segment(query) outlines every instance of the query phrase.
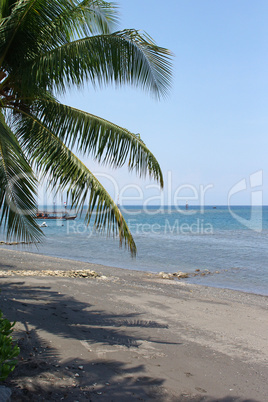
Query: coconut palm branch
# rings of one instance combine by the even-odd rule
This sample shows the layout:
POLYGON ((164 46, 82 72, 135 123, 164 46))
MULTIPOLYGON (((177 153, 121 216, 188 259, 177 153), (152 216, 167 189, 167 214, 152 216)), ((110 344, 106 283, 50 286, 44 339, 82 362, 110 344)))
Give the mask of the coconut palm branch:
POLYGON ((120 243, 124 240, 134 256, 136 250, 135 244, 126 223, 116 205, 100 183, 86 167, 68 148, 65 144, 71 145, 71 148, 75 147, 84 154, 90 154, 100 162, 104 162, 114 166, 122 166, 128 159, 128 166, 130 170, 134 169, 141 175, 148 173, 163 185, 163 179, 160 167, 155 157, 137 135, 133 134, 126 130, 107 121, 92 115, 50 100, 43 102, 37 102, 36 109, 36 117, 24 112, 24 119, 17 121, 16 133, 26 153, 35 164, 35 169, 40 175, 48 177, 52 187, 64 190, 68 189, 71 200, 72 206, 81 211, 83 207, 88 193, 91 193, 86 218, 88 222, 96 206, 95 225, 98 229, 107 226, 107 233, 119 230, 120 243))
POLYGON ((3 114, 0 112, 0 207, 1 211, 0 220, 0 225, 4 223, 7 233, 7 239, 10 239, 15 234, 20 240, 28 242, 35 242, 40 240, 41 236, 41 231, 36 223, 34 211, 37 183, 33 175, 32 170, 23 155, 17 139, 5 122, 3 114))
MULTIPOLYGON (((99 229, 107 228, 108 233, 119 233, 120 243, 124 242, 134 255, 136 250, 132 236, 119 210, 107 192, 90 171, 72 151, 77 150, 81 155, 91 156, 99 162, 114 167, 119 167, 126 164, 140 176, 148 174, 163 186, 163 179, 160 167, 156 159, 139 137, 126 129, 99 117, 59 103, 54 96, 73 86, 80 88, 87 80, 96 87, 113 82, 120 85, 127 83, 144 88, 159 97, 164 96, 170 85, 171 68, 169 51, 156 45, 148 35, 132 29, 112 33, 112 29, 117 20, 116 10, 113 4, 100 0, 57 0, 50 2, 43 0, 4 0, 0 5, 0 106, 6 113, 11 123, 9 128, 17 142, 17 152, 29 166, 24 171, 25 179, 28 174, 31 184, 32 167, 38 173, 47 177, 52 188, 64 189, 68 191, 72 205, 81 210, 84 202, 89 197, 88 209, 86 219, 88 223, 93 211, 97 211, 94 225, 99 229)), ((8 216, 1 214, 2 221, 8 216)), ((28 191, 33 195, 33 187, 28 191)))
POLYGON ((108 35, 98 35, 68 43, 43 54, 30 63, 29 71, 26 64, 21 72, 25 74, 24 80, 27 85, 31 85, 29 78, 29 72, 31 78, 47 84, 51 89, 56 88, 61 93, 74 84, 79 87, 84 85, 84 81, 90 81, 95 86, 114 82, 117 84, 129 83, 143 88, 152 92, 159 98, 166 95, 170 84, 170 52, 166 49, 157 46, 147 34, 134 30, 124 30, 108 35))
POLYGON ((46 100, 38 100, 35 104, 35 108, 30 110, 34 115, 24 113, 24 117, 17 128, 17 134, 26 149, 34 149, 33 153, 31 152, 33 159, 38 158, 39 147, 40 143, 46 139, 46 134, 45 129, 57 136, 68 148, 75 148, 83 155, 90 155, 100 163, 106 164, 112 167, 120 167, 127 163, 129 170, 135 170, 140 177, 148 175, 159 182, 161 187, 163 187, 163 179, 160 167, 155 157, 140 138, 139 136, 132 133, 127 130, 99 117, 83 111, 62 104, 51 98, 46 100))

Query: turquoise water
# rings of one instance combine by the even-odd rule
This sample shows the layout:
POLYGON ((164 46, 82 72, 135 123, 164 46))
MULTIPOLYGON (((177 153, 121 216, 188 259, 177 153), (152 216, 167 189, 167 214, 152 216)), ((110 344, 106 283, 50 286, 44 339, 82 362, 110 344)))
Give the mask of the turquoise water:
POLYGON ((46 221, 48 226, 43 229, 46 236, 44 242, 38 248, 32 247, 12 246, 12 248, 54 256, 131 269, 155 272, 165 271, 170 272, 182 271, 187 272, 193 272, 197 269, 215 271, 221 273, 206 276, 187 279, 188 282, 217 287, 221 287, 268 295, 268 207, 232 207, 230 211, 226 206, 208 206, 203 209, 198 206, 180 210, 169 207, 162 208, 152 207, 146 210, 139 207, 126 207, 121 209, 134 237, 138 251, 136 259, 132 259, 128 251, 118 248, 118 239, 108 238, 93 231, 92 226, 86 227, 83 222, 83 216, 78 218, 74 221, 46 221))

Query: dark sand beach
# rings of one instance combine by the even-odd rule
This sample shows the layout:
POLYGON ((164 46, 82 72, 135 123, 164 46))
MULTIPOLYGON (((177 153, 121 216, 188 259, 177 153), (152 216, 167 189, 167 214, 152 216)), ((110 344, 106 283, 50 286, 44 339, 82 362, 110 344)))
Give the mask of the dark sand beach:
POLYGON ((107 278, 77 278, 46 276, 22 276, 18 273, 8 277, 2 272, 0 282, 0 303, 3 313, 11 320, 16 320, 15 335, 21 349, 19 364, 5 384, 12 389, 12 401, 151 401, 259 401, 266 402, 268 398, 268 330, 267 297, 228 290, 186 284, 182 281, 162 280, 156 275, 138 271, 133 271, 15 251, 1 248, 0 271, 53 270, 71 270, 91 269, 107 278))

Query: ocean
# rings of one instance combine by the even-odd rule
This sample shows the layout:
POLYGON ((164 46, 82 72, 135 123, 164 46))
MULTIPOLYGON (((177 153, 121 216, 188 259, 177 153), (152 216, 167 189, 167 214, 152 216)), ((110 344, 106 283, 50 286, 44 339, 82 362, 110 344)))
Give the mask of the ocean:
POLYGON ((109 237, 105 234, 96 233, 91 226, 84 225, 83 214, 73 221, 47 220, 47 227, 43 228, 45 238, 38 248, 34 246, 9 246, 9 248, 43 254, 45 259, 46 255, 124 268, 132 270, 139 270, 151 272, 175 272, 180 271, 193 273, 198 269, 202 271, 209 270, 211 275, 191 277, 185 280, 186 282, 216 287, 227 288, 264 295, 268 295, 268 206, 262 207, 234 206, 230 209, 226 206, 214 206, 181 208, 169 207, 149 207, 145 209, 141 207, 131 206, 120 208, 132 232, 138 250, 136 258, 131 258, 130 254, 124 247, 120 249, 118 238, 109 237))

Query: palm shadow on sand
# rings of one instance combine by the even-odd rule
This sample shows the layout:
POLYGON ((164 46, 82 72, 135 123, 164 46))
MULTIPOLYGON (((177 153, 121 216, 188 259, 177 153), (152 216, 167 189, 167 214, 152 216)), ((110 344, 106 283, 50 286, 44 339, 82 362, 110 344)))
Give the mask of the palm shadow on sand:
POLYGON ((165 340, 146 336, 146 328, 158 328, 167 329, 166 325, 152 321, 142 320, 138 314, 112 315, 104 311, 95 310, 93 305, 81 302, 72 298, 54 291, 48 286, 26 286, 24 281, 20 281, 1 285, 1 303, 4 314, 12 321, 18 321, 24 324, 25 330, 16 333, 21 352, 18 367, 5 383, 13 388, 13 398, 17 401, 38 400, 51 401, 57 400, 74 401, 77 397, 78 402, 93 400, 100 397, 115 401, 151 399, 157 394, 157 400, 161 401, 161 395, 163 380, 159 378, 152 378, 142 374, 146 371, 144 365, 130 367, 123 362, 102 359, 92 361, 89 353, 84 357, 64 362, 64 366, 59 364, 59 352, 38 335, 39 329, 69 340, 71 347, 72 339, 80 340, 89 344, 105 345, 110 347, 139 348, 141 341, 147 341, 167 344, 165 340), (144 328, 144 336, 137 339, 133 334, 133 328, 144 328), (62 388, 56 384, 63 377, 73 383, 62 388), (78 370, 80 377, 74 377, 78 370), (79 371, 78 366, 83 366, 83 370, 79 371))
MULTIPOLYGON (((92 360, 89 353, 74 359, 70 359, 61 364, 58 350, 39 336, 39 330, 45 331, 50 334, 70 341, 71 348, 73 339, 86 342, 89 346, 93 344, 112 348, 122 347, 128 350, 138 349, 143 341, 150 342, 154 344, 169 344, 165 339, 164 333, 169 327, 159 322, 142 320, 141 315, 137 313, 123 314, 111 314, 104 310, 97 310, 92 304, 80 302, 74 298, 52 290, 49 286, 27 286, 23 280, 7 284, 1 284, 1 308, 7 318, 24 323, 24 329, 16 334, 21 351, 19 362, 14 372, 5 383, 13 389, 12 401, 75 401, 103 401, 108 402, 141 401, 178 402, 190 401, 199 402, 203 401, 212 402, 217 401, 206 394, 196 395, 180 394, 179 389, 177 397, 172 395, 165 389, 165 382, 163 378, 155 378, 147 375, 145 364, 130 365, 126 362, 103 358, 92 360), (162 331, 154 331, 154 338, 147 333, 147 329, 161 329, 162 331), (135 328, 140 328, 139 337, 135 336, 135 328)), ((239 398, 227 397, 216 400, 220 402, 247 402, 239 398)), ((181 343, 170 343, 179 347, 181 343)))

